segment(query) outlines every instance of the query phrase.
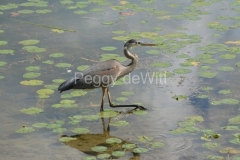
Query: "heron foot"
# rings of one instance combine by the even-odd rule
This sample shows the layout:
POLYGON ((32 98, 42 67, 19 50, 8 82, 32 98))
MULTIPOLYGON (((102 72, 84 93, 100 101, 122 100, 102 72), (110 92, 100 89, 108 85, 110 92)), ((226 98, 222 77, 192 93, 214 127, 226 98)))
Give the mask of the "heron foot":
POLYGON ((134 110, 138 109, 143 110, 148 110, 144 107, 139 105, 136 105, 136 108, 134 110))

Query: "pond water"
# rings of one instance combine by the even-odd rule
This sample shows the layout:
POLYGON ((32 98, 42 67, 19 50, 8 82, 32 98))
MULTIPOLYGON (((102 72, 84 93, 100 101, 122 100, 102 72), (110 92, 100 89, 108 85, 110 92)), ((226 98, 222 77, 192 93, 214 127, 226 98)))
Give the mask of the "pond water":
POLYGON ((180 1, 172 0, 168 1, 146 0, 119 1, 91 0, 86 1, 66 0, 53 1, 33 0, 23 0, 13 1, 1 0, 0 5, 0 112, 0 159, 85 159, 134 159, 194 160, 208 159, 213 160, 240 160, 240 136, 239 127, 240 121, 239 108, 240 48, 239 33, 240 21, 240 2, 236 0, 188 0, 180 1), (122 51, 124 43, 130 39, 136 39, 143 42, 156 43, 157 47, 138 47, 130 49, 132 53, 137 53, 139 60, 138 66, 127 78, 119 80, 116 85, 110 87, 113 103, 124 104, 138 103, 147 108, 146 111, 132 111, 128 109, 110 108, 106 99, 103 114, 99 113, 102 93, 101 89, 67 91, 60 94, 56 89, 62 81, 74 76, 74 72, 79 72, 92 65, 108 59, 116 59, 125 64, 130 63, 124 56, 122 51), (151 77, 145 82, 133 83, 133 76, 147 76, 151 77), (151 79, 153 74, 163 76, 156 78, 151 79))

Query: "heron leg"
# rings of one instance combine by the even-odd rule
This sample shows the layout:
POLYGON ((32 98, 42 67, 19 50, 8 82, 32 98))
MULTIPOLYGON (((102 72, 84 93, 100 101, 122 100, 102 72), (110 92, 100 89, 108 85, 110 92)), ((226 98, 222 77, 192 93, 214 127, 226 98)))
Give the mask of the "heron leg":
POLYGON ((135 104, 131 105, 113 105, 111 101, 110 93, 108 88, 107 87, 107 91, 109 103, 110 107, 116 108, 117 107, 135 107, 135 109, 146 110, 148 110, 144 107, 139 105, 133 105, 135 104))
POLYGON ((104 99, 107 89, 106 87, 102 87, 102 99, 100 111, 103 111, 104 99))

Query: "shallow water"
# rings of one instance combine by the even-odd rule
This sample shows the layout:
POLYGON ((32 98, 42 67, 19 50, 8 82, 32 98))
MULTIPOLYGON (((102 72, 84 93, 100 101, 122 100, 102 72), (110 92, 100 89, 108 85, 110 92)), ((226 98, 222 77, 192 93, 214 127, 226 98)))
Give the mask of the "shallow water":
MULTIPOLYGON (((120 139, 124 142, 110 146, 109 155, 113 151, 124 149, 120 148, 115 149, 125 143, 133 143, 142 148, 149 150, 134 157, 137 159, 154 159, 175 160, 210 159, 211 155, 218 156, 211 159, 227 159, 228 155, 218 152, 227 147, 238 149, 240 142, 235 140, 235 144, 230 142, 233 138, 232 134, 239 133, 239 120, 232 125, 228 120, 239 115, 239 89, 238 85, 239 77, 239 68, 236 64, 239 60, 239 52, 229 52, 232 47, 238 48, 239 27, 233 27, 240 20, 232 18, 239 16, 239 5, 237 1, 207 1, 213 4, 201 4, 196 1, 154 1, 150 4, 143 4, 150 1, 127 1, 129 6, 119 10, 112 6, 123 6, 126 1, 110 2, 104 5, 99 1, 94 1, 82 9, 67 9, 67 7, 76 5, 75 1, 71 4, 64 4, 50 0, 46 7, 26 6, 21 6, 26 0, 16 1, 18 8, 2 10, 3 5, 7 5, 9 1, 0 1, 1 20, 0 29, 5 32, 0 33, 0 41, 8 41, 6 45, 0 45, 0 50, 7 49, 15 50, 14 55, 0 53, 0 62, 6 62, 6 65, 0 66, 0 85, 0 99, 1 103, 0 112, 0 142, 1 146, 0 155, 1 159, 82 159, 91 155, 98 156, 90 148, 97 145, 105 146, 104 141, 111 136, 120 139), (122 121, 130 122, 125 126, 110 126, 109 134, 104 133, 101 119, 91 121, 84 119, 73 125, 69 117, 76 115, 98 115, 102 92, 101 89, 88 90, 86 95, 68 99, 74 100, 78 107, 74 108, 53 108, 53 104, 59 104, 63 99, 60 95, 72 93, 69 91, 59 94, 56 88, 49 98, 39 98, 37 91, 47 87, 44 85, 60 85, 51 80, 58 79, 67 79, 73 76, 79 65, 91 65, 101 61, 102 55, 112 53, 123 56, 122 50, 125 40, 113 40, 118 36, 127 36, 146 42, 157 43, 156 36, 165 40, 157 47, 140 47, 134 48, 130 51, 138 54, 139 60, 138 67, 132 72, 130 76, 151 73, 155 71, 165 71, 173 73, 175 69, 181 68, 190 69, 191 73, 183 74, 176 74, 166 79, 162 79, 162 84, 150 83, 145 83, 117 85, 110 88, 112 99, 115 103, 127 104, 140 103, 148 109, 146 115, 141 115, 122 113, 111 118, 111 123, 122 121), (65 123, 60 127, 66 130, 57 134, 54 129, 33 127, 36 131, 29 133, 15 133, 24 126, 30 127, 34 124, 39 122, 50 124, 58 123, 59 120, 65 123), (77 147, 70 143, 63 143, 58 140, 63 136, 72 136, 77 134, 71 130, 79 128, 88 128, 89 133, 82 134, 78 141, 69 141, 78 143, 86 148, 77 147), (179 128, 179 122, 188 121, 190 116, 200 116, 204 121, 193 121, 196 130, 189 129, 183 133, 174 133, 175 129, 179 128), (41 41, 35 45, 47 51, 36 53, 27 52, 19 41, 33 39, 41 41), (189 6, 197 6, 192 11, 198 10, 209 12, 209 14, 200 15, 193 13, 190 17, 176 18, 178 14, 184 14, 189 6), (214 78, 205 78, 199 75, 203 65, 212 66, 211 71, 219 73, 214 78), (41 74, 38 78, 24 78, 23 75, 28 72, 25 68, 31 66, 40 66, 40 71, 33 71, 41 74), (215 64, 207 64, 194 57, 204 53, 211 55, 220 62, 215 64), (178 32, 189 35, 200 36, 200 40, 194 43, 181 43, 190 38, 166 35, 178 32), (207 50, 202 52, 198 47, 203 47, 214 43, 227 45, 221 50, 216 46, 214 54, 207 50), (208 22, 217 22, 231 27, 227 30, 221 31, 207 27, 208 22), (210 138, 202 140, 204 129, 209 129, 221 135, 218 139, 210 138), (44 110, 40 113, 31 115, 20 112, 23 108, 35 107, 44 110), (17 14, 19 10, 29 10, 50 9, 50 13, 17 14), (43 85, 35 86, 28 86, 20 84, 20 82, 34 79, 43 81, 43 85), (182 54, 187 54, 191 58, 195 58, 190 66, 181 66, 188 58, 176 58, 182 54), (162 68, 152 67, 151 64, 158 61, 171 63, 170 67, 162 68), (74 30, 77 32, 69 32, 57 33, 42 25, 69 30, 74 30), (228 66, 233 67, 234 71, 218 71, 220 66, 228 66), (228 98, 232 100, 218 105, 213 105, 214 101, 228 98), (218 146, 207 149, 204 145, 209 140, 218 146), (236 56, 232 59, 221 58, 220 55, 229 53, 236 56), (64 53, 64 57, 54 58, 48 56, 53 53, 64 53), (103 51, 101 47, 112 46, 118 49, 111 51, 103 51), (162 142, 164 146, 155 148, 150 144, 154 142, 162 142), (56 63, 70 63, 70 67, 56 67, 56 63), (120 92, 133 92, 136 94, 129 96, 123 96, 120 92), (74 14, 76 10, 88 11, 87 14, 74 14), (150 50, 159 50, 159 54, 146 54, 150 50), (220 94, 219 90, 230 90, 231 94, 220 94), (205 86, 210 86, 214 90, 207 91, 201 90, 205 86), (94 8, 102 8, 103 12, 90 12, 94 8), (172 98, 177 95, 185 95, 187 99, 172 98), (128 98, 125 102, 117 101, 120 96, 128 98), (124 34, 115 34, 111 31, 124 30, 124 34), (199 94, 209 95, 207 98, 198 98, 199 94), (219 19, 219 16, 230 16, 225 20, 219 19), (166 11, 166 13, 157 14, 153 11, 166 11), (103 22, 113 22, 113 25, 104 25, 103 22), (155 27, 162 27, 161 31, 154 31, 155 27), (54 64, 44 64, 48 60, 52 60, 54 64), (229 44, 224 43, 228 41, 236 41, 229 44), (145 141, 141 140, 141 136, 145 136, 145 141), (154 138, 148 142, 147 137, 154 138), (134 7, 129 4, 137 5, 141 7, 134 7), (227 130, 224 126, 231 126, 227 130), (151 32, 152 36, 145 32, 151 32), (219 34, 216 38, 213 34, 219 34), (175 53, 170 49, 176 49, 175 53), (182 47, 177 46, 179 43, 182 47)), ((133 150, 126 150, 126 154, 118 159, 130 159, 133 155, 133 150)), ((230 159, 239 159, 238 151, 229 154, 230 159)), ((113 109, 117 111, 127 112, 129 109, 113 109)), ((110 109, 106 99, 104 109, 110 109)), ((105 129, 108 124, 108 118, 105 118, 105 129)), ((125 60, 124 64, 130 62, 125 60)))

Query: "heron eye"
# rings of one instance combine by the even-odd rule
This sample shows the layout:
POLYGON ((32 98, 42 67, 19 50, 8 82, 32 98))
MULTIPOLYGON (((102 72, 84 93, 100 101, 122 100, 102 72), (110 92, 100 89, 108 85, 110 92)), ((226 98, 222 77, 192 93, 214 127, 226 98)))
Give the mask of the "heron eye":
POLYGON ((141 42, 137 42, 137 44, 141 44, 141 42))

